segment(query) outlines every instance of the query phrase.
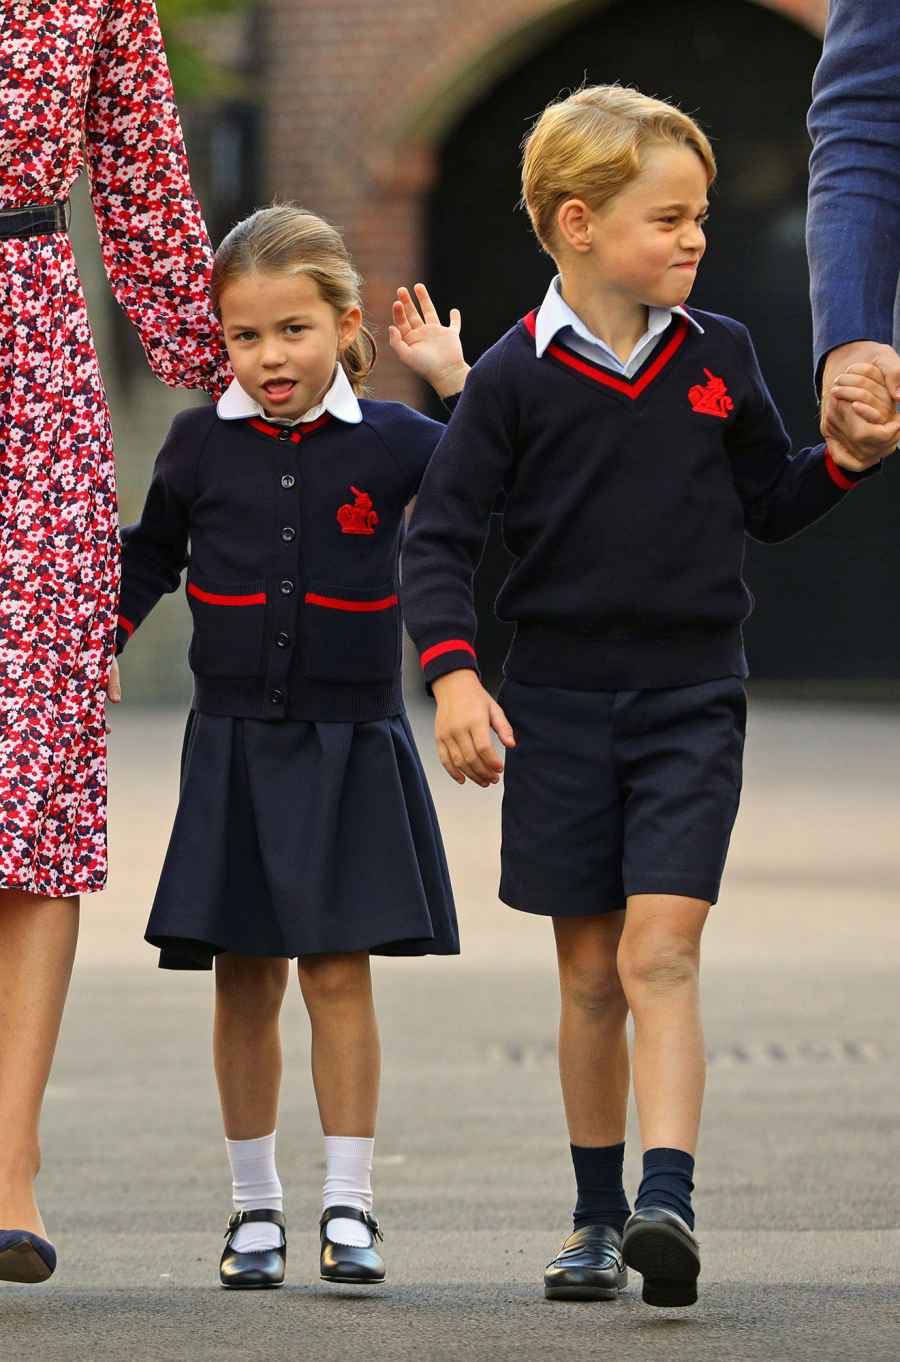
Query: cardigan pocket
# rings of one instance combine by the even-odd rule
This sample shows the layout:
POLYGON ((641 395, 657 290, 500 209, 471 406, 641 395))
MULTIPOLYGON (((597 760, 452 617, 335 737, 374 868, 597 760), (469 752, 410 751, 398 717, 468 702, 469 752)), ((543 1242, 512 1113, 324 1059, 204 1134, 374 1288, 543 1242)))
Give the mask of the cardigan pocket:
POLYGON ((390 680, 399 673, 401 651, 400 613, 397 594, 392 582, 364 588, 354 588, 313 581, 304 599, 302 635, 304 674, 315 680, 365 683, 390 680))
POLYGON ((189 653, 191 669, 200 676, 249 677, 261 674, 267 596, 264 581, 236 582, 228 583, 189 579, 187 589, 194 627, 189 653))

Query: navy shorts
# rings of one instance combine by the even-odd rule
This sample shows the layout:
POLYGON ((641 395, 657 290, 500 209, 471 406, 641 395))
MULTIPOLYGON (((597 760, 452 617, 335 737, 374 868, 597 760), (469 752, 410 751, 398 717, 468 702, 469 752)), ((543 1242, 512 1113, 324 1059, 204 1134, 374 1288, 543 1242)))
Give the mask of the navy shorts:
POLYGON ((673 894, 715 903, 740 796, 747 699, 740 679, 728 677, 696 685, 643 691, 584 691, 525 685, 506 678, 498 698, 515 732, 516 747, 505 752, 500 900, 521 911, 556 916, 589 915, 624 909, 627 897, 638 894, 673 894))

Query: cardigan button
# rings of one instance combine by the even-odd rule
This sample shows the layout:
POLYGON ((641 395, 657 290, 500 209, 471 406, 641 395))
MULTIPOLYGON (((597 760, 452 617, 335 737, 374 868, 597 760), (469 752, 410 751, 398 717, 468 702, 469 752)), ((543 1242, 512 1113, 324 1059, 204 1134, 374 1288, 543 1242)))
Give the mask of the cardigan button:
POLYGON ((296 537, 296 532, 294 528, 286 525, 281 532, 281 539, 286 543, 292 543, 296 537))
POLYGON ((289 473, 285 473, 281 479, 281 484, 284 489, 288 490, 294 487, 295 483, 295 477, 289 473))
POLYGON ((291 438, 292 432, 288 428, 284 428, 279 432, 278 439, 283 442, 288 442, 291 438))
POLYGON ((280 584, 280 593, 286 596, 293 594, 295 587, 293 582, 289 579, 283 579, 280 584))
POLYGON ((283 691, 279 689, 275 689, 271 693, 270 699, 272 704, 279 705, 283 703, 284 697, 283 691))
POLYGON ((290 637, 288 633, 284 631, 280 631, 276 636, 275 642, 278 647, 283 649, 288 647, 290 643, 290 637))

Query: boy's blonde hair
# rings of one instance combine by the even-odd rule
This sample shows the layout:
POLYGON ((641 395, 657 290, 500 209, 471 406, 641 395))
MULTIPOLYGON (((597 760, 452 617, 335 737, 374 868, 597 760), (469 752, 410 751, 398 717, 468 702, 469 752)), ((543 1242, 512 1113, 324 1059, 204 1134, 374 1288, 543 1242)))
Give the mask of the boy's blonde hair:
MULTIPOLYGON (((293 204, 275 204, 255 212, 232 228, 215 252, 210 288, 213 310, 220 320, 220 295, 231 281, 251 271, 306 275, 315 281, 323 299, 341 315, 353 306, 361 307, 361 278, 355 268, 339 231, 317 215, 293 204)), ((340 353, 340 360, 356 394, 365 392, 365 382, 377 358, 376 343, 369 329, 363 325, 354 341, 340 353)))
POLYGON ((578 197, 596 210, 622 190, 640 172, 643 152, 650 146, 664 144, 689 147, 699 155, 711 185, 718 170, 709 140, 693 119, 669 103, 647 96, 635 89, 615 84, 587 86, 547 106, 523 141, 522 202, 528 212, 534 231, 544 250, 552 255, 556 236, 556 212, 567 198, 578 197))

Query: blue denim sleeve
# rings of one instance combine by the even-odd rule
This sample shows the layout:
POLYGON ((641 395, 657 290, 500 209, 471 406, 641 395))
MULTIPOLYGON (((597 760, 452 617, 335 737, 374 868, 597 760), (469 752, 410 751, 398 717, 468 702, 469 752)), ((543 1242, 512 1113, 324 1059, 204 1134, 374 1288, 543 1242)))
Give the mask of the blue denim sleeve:
POLYGON ((815 376, 818 387, 825 357, 833 348, 859 338, 892 344, 894 310, 900 266, 900 4, 893 0, 832 0, 823 53, 814 78, 808 126, 812 142, 807 233, 813 319, 815 376))

